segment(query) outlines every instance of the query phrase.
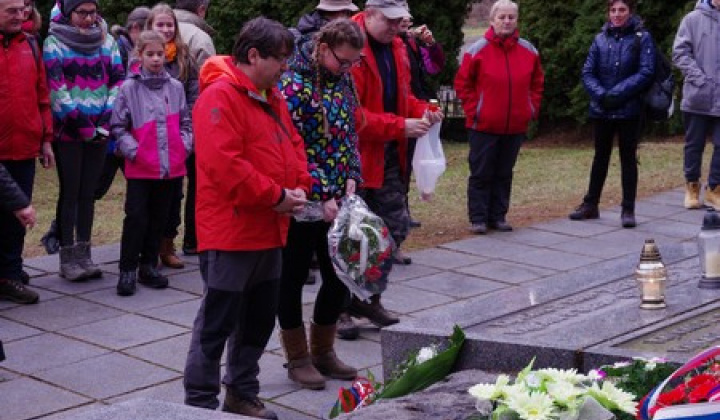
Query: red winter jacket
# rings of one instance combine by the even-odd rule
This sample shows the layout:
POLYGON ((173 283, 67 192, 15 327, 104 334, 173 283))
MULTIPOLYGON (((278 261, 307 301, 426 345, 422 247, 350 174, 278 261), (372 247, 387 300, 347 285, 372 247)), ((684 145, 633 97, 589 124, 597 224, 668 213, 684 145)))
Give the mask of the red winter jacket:
POLYGON ((194 107, 193 114, 197 176, 196 218, 199 250, 250 251, 277 248, 285 245, 290 220, 288 216, 275 212, 273 208, 279 201, 283 188, 309 190, 311 179, 307 171, 307 161, 303 139, 297 134, 289 114, 285 100, 275 88, 267 92, 266 100, 250 80, 227 56, 215 56, 205 62, 200 75, 201 93, 194 107))
POLYGON ((28 39, 24 33, 19 33, 8 40, 0 32, 0 160, 22 160, 33 159, 39 155, 42 143, 52 141, 52 117, 45 71, 41 55, 43 51, 38 47, 35 55, 29 42, 37 42, 33 39, 28 39))
MULTIPOLYGON (((361 64, 352 70, 361 106, 357 111, 356 120, 359 125, 359 150, 361 157, 363 188, 381 188, 384 177, 384 150, 386 141, 397 141, 401 167, 404 172, 406 166, 407 142, 405 135, 405 118, 422 118, 428 104, 419 100, 410 92, 410 72, 406 46, 400 38, 396 36, 391 45, 396 66, 397 80, 397 114, 384 112, 382 80, 370 45, 366 41, 361 64)), ((365 13, 360 13, 352 18, 365 30, 365 13)))
POLYGON ((466 127, 477 131, 495 134, 520 134, 526 132, 530 120, 538 118, 544 83, 544 75, 537 50, 527 41, 518 37, 518 32, 505 39, 496 36, 492 27, 486 33, 484 37, 471 46, 464 54, 461 66, 455 78, 455 88, 457 95, 461 100, 466 117, 466 127))

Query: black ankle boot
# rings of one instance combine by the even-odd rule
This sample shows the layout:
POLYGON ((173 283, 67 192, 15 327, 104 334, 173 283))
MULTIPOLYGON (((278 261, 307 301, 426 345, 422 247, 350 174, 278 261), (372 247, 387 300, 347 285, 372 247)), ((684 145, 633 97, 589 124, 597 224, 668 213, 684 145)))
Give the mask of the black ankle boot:
POLYGON ((636 227, 636 221, 633 210, 623 210, 621 214, 621 219, 622 227, 625 228, 632 228, 636 227))
POLYGON ((573 212, 568 215, 569 219, 574 220, 599 219, 599 211, 598 206, 594 204, 582 203, 573 212))
POLYGON ((145 286, 158 289, 162 289, 167 287, 169 282, 167 277, 161 274, 154 266, 150 265, 142 265, 139 270, 139 283, 145 286))
POLYGON ((136 287, 137 275, 135 270, 131 271, 121 271, 116 290, 118 295, 123 296, 130 296, 134 295, 136 291, 136 287))

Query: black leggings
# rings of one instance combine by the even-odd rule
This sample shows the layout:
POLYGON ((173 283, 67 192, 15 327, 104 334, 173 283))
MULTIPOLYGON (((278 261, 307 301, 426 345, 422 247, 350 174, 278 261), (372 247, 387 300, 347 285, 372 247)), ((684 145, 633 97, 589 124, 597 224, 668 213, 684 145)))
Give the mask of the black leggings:
POLYGON ((317 255, 322 281, 315 303, 313 317, 313 322, 318 325, 335 325, 349 294, 347 287, 338 279, 329 256, 327 237, 330 224, 324 221, 314 222, 297 222, 292 219, 289 231, 287 244, 283 251, 282 273, 281 277, 278 316, 280 327, 285 330, 297 328, 303 325, 302 304, 302 290, 308 276, 313 253, 317 255))
POLYGON ((595 121, 594 132, 595 152, 590 177, 588 192, 583 201, 588 204, 598 205, 607 175, 615 136, 617 133, 620 158, 622 191, 623 196, 621 205, 623 210, 633 211, 637 192, 638 172, 637 150, 639 131, 639 119, 620 119, 616 120, 602 119, 595 121))
POLYGON ((61 141, 56 143, 56 158, 60 187, 56 220, 58 220, 61 242, 61 246, 71 246, 78 242, 90 242, 94 217, 94 196, 99 179, 102 172, 106 153, 106 142, 79 142, 61 141))

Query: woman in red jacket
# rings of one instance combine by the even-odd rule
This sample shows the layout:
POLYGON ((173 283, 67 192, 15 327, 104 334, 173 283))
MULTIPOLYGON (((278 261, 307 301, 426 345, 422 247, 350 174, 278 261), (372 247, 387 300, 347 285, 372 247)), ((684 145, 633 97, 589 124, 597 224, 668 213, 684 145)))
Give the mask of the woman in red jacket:
POLYGON ((470 149, 469 156, 470 176, 468 182, 468 209, 472 233, 485 234, 488 228, 504 231, 511 231, 513 227, 505 221, 510 202, 513 169, 530 120, 537 118, 543 90, 544 76, 537 50, 527 41, 519 37, 517 29, 518 7, 515 2, 508 0, 498 0, 492 7, 490 13, 490 27, 484 37, 471 46, 464 54, 461 66, 455 80, 455 89, 463 104, 469 136, 470 149))

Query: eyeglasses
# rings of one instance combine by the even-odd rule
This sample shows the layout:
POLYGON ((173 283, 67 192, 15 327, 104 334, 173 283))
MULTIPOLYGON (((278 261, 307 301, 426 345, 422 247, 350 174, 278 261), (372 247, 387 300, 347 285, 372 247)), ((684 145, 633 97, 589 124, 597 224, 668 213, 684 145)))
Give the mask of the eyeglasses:
POLYGON ((4 9, 4 11, 7 15, 12 16, 14 16, 24 14, 25 10, 25 7, 21 7, 23 8, 10 8, 4 9))
POLYGON ((93 19, 97 16, 98 12, 97 10, 87 11, 89 10, 74 10, 73 13, 74 13, 81 19, 86 19, 89 17, 93 18, 93 19))
POLYGON ((351 68, 356 67, 360 64, 362 60, 362 56, 361 56, 354 60, 343 59, 339 58, 332 48, 327 48, 329 49, 336 60, 340 65, 340 69, 343 70, 347 70, 351 68))

